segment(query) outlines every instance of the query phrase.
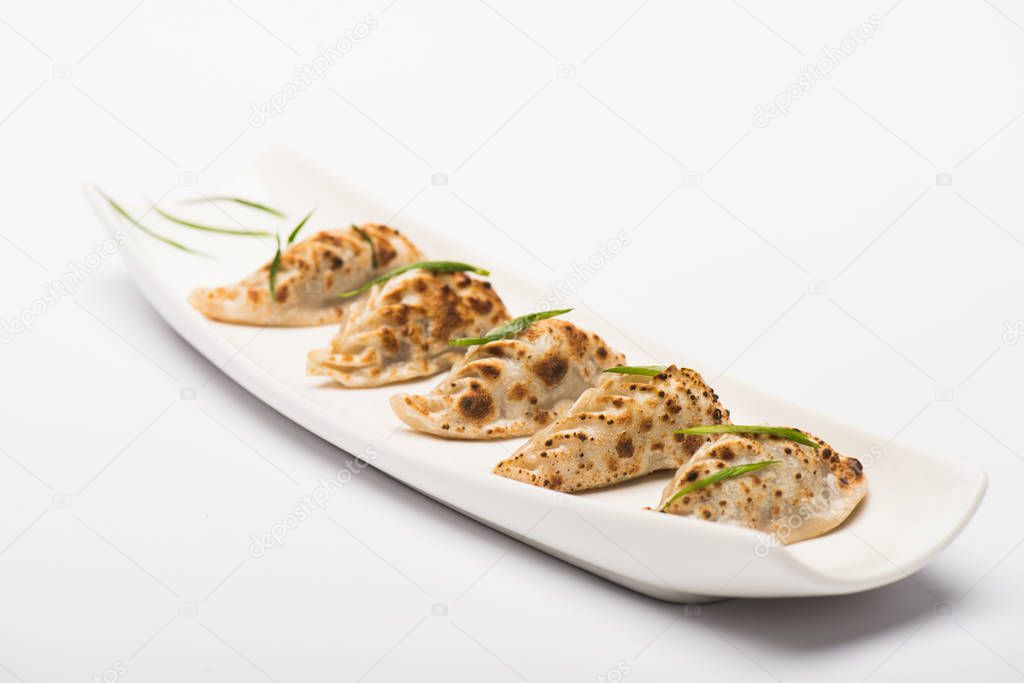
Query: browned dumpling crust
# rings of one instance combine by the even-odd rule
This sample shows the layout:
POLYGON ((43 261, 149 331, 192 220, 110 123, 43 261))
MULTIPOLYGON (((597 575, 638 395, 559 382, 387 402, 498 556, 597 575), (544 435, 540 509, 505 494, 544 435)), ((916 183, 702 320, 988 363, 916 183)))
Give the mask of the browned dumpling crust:
POLYGON ((199 288, 190 293, 189 302, 207 317, 224 322, 266 326, 309 326, 340 322, 348 301, 338 298, 339 293, 356 289, 370 280, 395 268, 423 260, 422 253, 404 236, 386 225, 368 224, 360 228, 373 243, 374 247, 353 228, 322 231, 296 243, 283 251, 276 278, 275 295, 272 300, 269 287, 271 261, 235 285, 212 288, 199 288), (373 250, 377 255, 377 266, 373 265, 373 250))
POLYGON ((604 369, 624 362, 624 356, 613 350, 595 333, 589 333, 564 320, 546 319, 534 323, 515 338, 499 340, 471 348, 454 366, 448 376, 429 393, 422 395, 399 394, 391 398, 391 406, 397 416, 414 429, 448 438, 471 439, 492 439, 531 435, 564 414, 584 390, 597 384, 604 369))
POLYGON ((668 506, 668 513, 744 526, 777 536, 782 543, 792 543, 821 535, 842 523, 866 495, 867 481, 860 461, 839 454, 822 439, 807 435, 821 446, 814 448, 774 436, 762 435, 739 436, 728 435, 704 446, 680 469, 664 491, 658 510, 677 490, 727 467, 771 460, 780 462, 757 470, 683 495, 668 506))
POLYGON ((480 336, 508 319, 507 311, 490 283, 462 273, 438 273, 416 269, 374 286, 367 295, 346 308, 344 319, 329 348, 308 353, 307 374, 328 376, 347 387, 371 387, 432 375, 448 369, 465 353, 466 347, 450 346, 448 342, 451 338, 480 336))
POLYGON ((607 373, 598 387, 585 391, 566 414, 535 435, 512 455, 494 468, 496 474, 535 485, 566 492, 603 487, 665 469, 674 469, 686 462, 704 444, 715 439, 717 435, 676 435, 672 430, 706 424, 729 424, 729 414, 712 388, 694 370, 672 366, 654 377, 607 373))

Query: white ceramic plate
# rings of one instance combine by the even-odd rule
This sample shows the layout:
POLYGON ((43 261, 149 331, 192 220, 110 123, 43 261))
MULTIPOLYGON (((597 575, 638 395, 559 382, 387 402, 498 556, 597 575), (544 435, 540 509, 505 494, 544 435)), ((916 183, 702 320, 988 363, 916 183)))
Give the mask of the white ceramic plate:
MULTIPOLYGON (((515 538, 616 583, 658 598, 685 603, 725 597, 813 596, 861 591, 894 582, 919 569, 955 537, 977 509, 986 487, 986 475, 960 463, 890 443, 883 458, 864 458, 870 493, 847 523, 826 536, 788 546, 774 545, 763 536, 747 529, 645 511, 641 508, 656 504, 670 471, 604 490, 569 496, 490 475, 491 467, 523 441, 519 439, 497 442, 448 441, 409 431, 391 412, 386 399, 394 392, 427 390, 439 380, 435 377, 399 387, 348 391, 304 374, 306 351, 327 345, 335 326, 300 329, 262 329, 209 322, 186 303, 186 295, 195 286, 229 283, 268 260, 273 248, 253 241, 165 228, 165 232, 218 253, 220 260, 202 259, 176 251, 121 223, 104 207, 107 227, 117 227, 130 237, 122 253, 142 292, 168 323, 205 356, 253 394, 300 425, 421 492, 515 538)), ((388 214, 319 170, 284 152, 273 152, 240 178, 230 192, 259 199, 299 217, 315 205, 317 227, 386 220, 388 214)), ((846 454, 859 456, 885 440, 837 420, 786 403, 721 376, 714 384, 737 423, 795 424, 824 437, 846 454)), ((445 241, 429 229, 403 220, 399 226, 431 257, 463 260, 492 268, 494 284, 511 311, 526 311, 544 292, 504 272, 494 260, 466 250, 472 246, 445 241)), ((659 358, 651 358, 600 319, 577 309, 571 320, 600 334, 634 363, 677 361, 714 378, 712 370, 633 329, 628 334, 659 358)))

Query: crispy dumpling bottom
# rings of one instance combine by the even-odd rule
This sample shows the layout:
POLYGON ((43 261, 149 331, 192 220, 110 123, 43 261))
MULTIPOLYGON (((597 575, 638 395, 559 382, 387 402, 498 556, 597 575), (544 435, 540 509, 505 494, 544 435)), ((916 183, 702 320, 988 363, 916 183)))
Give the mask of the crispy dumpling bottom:
POLYGON ((760 435, 727 435, 702 447, 689 462, 682 466, 664 490, 658 509, 678 491, 688 485, 729 467, 772 460, 778 463, 685 494, 670 504, 664 512, 747 527, 775 536, 783 543, 792 543, 821 535, 842 523, 866 495, 867 483, 860 461, 839 454, 823 440, 811 436, 821 447, 815 448, 774 436, 760 435))
POLYGON ((358 229, 354 227, 321 231, 297 242, 283 251, 277 273, 273 298, 269 287, 271 260, 238 283, 229 286, 195 289, 189 296, 190 304, 208 318, 229 323, 269 326, 312 326, 339 322, 350 302, 338 298, 338 293, 356 288, 389 270, 422 260, 422 254, 404 235, 385 225, 367 224, 358 229))
POLYGON ((399 394, 391 398, 392 409, 399 418, 416 430, 448 438, 467 439, 492 439, 531 435, 566 412, 584 390, 597 384, 604 368, 624 362, 624 356, 613 350, 595 333, 589 333, 564 320, 547 319, 534 323, 516 338, 499 340, 471 348, 455 365, 449 374, 430 393, 419 395, 399 394))
POLYGON ((448 345, 449 338, 479 336, 509 318, 506 309, 490 283, 462 273, 438 273, 416 269, 375 286, 368 295, 346 308, 345 317, 329 348, 310 351, 307 360, 307 374, 327 376, 346 387, 371 387, 433 375, 450 368, 465 352, 465 348, 448 345))
POLYGON ((666 469, 675 469, 685 462, 704 444, 715 439, 715 435, 682 435, 673 433, 674 429, 709 424, 729 424, 729 413, 713 390, 695 370, 673 366, 653 377, 607 373, 598 387, 586 390, 565 415, 534 435, 528 442, 494 468, 495 474, 538 486, 568 492, 604 487, 666 469))

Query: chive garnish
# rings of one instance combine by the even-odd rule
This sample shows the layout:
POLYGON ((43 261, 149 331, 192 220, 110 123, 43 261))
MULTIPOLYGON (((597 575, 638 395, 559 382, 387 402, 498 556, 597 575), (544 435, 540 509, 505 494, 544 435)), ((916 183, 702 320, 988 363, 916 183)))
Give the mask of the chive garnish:
POLYGON ((313 214, 315 209, 307 214, 298 224, 289 235, 287 242, 288 245, 292 244, 296 238, 298 234, 313 214))
POLYGON ((227 196, 219 195, 217 196, 205 196, 198 198, 185 200, 181 202, 183 204, 225 202, 231 202, 259 210, 283 218, 287 216, 284 213, 278 210, 263 204, 254 201, 232 196, 227 196))
POLYGON ((276 291, 276 282, 278 270, 280 266, 282 256, 280 236, 275 234, 276 244, 276 250, 275 255, 271 263, 269 273, 269 289, 272 301, 275 297, 276 291))
POLYGON ((647 365, 645 366, 617 366, 603 370, 605 372, 633 375, 655 376, 664 372, 668 366, 660 365, 647 365))
POLYGON ((554 317, 569 312, 574 309, 561 309, 527 314, 513 319, 491 330, 482 337, 459 338, 449 340, 449 345, 456 346, 471 346, 484 344, 502 339, 513 338, 537 321, 554 317))
POLYGON ((370 289, 374 286, 382 283, 411 270, 420 269, 436 272, 446 273, 457 272, 472 272, 484 276, 490 275, 489 271, 464 263, 449 261, 423 261, 396 268, 378 277, 373 279, 356 289, 338 294, 342 298, 348 298, 362 293, 370 289))
POLYGON ((208 256, 208 254, 191 248, 170 238, 164 236, 152 230, 144 225, 130 214, 118 203, 112 198, 96 186, 95 189, 114 210, 118 214, 146 234, 155 239, 183 251, 198 255, 208 256))
POLYGON ((750 425, 704 425, 695 427, 673 430, 676 434, 760 434, 773 435, 815 448, 820 448, 819 444, 809 438, 803 433, 796 429, 781 427, 750 425))
MULTIPOLYGON (((280 236, 275 234, 276 244, 276 250, 274 258, 271 263, 269 274, 269 287, 272 300, 275 297, 277 273, 280 266, 282 256, 280 236)), ((288 236, 286 246, 291 245, 301 230, 312 215, 315 210, 309 212, 292 231, 288 236)))
POLYGON ((732 479, 779 462, 775 460, 769 460, 724 468, 702 479, 692 482, 675 493, 658 509, 663 512, 676 500, 685 495, 725 480, 732 479))
POLYGON ((351 226, 369 245, 371 250, 372 266, 375 270, 378 266, 378 261, 375 243, 363 229, 354 224, 351 226))
POLYGON ((232 229, 205 225, 197 223, 172 215, 158 207, 154 207, 154 211, 166 219, 170 221, 189 228, 203 231, 231 235, 258 237, 270 237, 274 235, 267 231, 261 231, 245 229, 232 229))

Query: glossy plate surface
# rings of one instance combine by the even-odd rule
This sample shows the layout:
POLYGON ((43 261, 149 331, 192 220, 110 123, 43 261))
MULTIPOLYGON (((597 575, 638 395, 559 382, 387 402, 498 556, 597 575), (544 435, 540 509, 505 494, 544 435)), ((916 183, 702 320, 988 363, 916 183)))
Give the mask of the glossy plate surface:
MULTIPOLYGON (((448 441, 410 431, 391 412, 386 398, 399 391, 426 391, 439 377, 379 389, 347 390, 305 375, 306 351, 328 345, 336 326, 299 329, 264 329, 209 322, 186 303, 186 296, 194 286, 226 284, 240 278, 273 256, 273 244, 167 228, 164 232, 219 255, 214 261, 176 251, 119 222, 106 207, 98 207, 109 229, 123 230, 129 240, 121 252, 141 291, 165 320, 203 355, 258 398, 312 432, 427 495, 513 537, 618 584, 661 599, 684 602, 731 597, 793 597, 857 592, 895 582, 920 568, 950 542, 973 515, 986 489, 986 475, 959 462, 891 443, 883 458, 865 462, 870 494, 846 523, 826 536, 788 546, 774 545, 752 530, 652 513, 641 508, 655 505, 671 471, 604 490, 571 496, 533 487, 489 474, 492 466, 524 441, 474 442, 448 441)), ((298 217, 317 206, 315 227, 387 220, 389 214, 320 170, 284 151, 269 153, 230 188, 230 193, 259 199, 298 217)), ((796 424, 823 437, 847 455, 858 456, 883 439, 838 420, 790 404, 722 376, 712 382, 716 372, 654 340, 645 339, 641 329, 628 332, 651 353, 697 369, 715 386, 736 423, 796 424)), ((405 220, 398 225, 430 258, 457 259, 490 267, 494 285, 512 312, 532 310, 545 292, 505 271, 489 257, 405 220)), ((637 365, 658 362, 596 316, 577 309, 570 320, 599 334, 637 365)), ((218 223, 218 212, 210 208, 209 222, 218 223)))

